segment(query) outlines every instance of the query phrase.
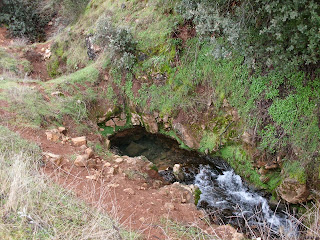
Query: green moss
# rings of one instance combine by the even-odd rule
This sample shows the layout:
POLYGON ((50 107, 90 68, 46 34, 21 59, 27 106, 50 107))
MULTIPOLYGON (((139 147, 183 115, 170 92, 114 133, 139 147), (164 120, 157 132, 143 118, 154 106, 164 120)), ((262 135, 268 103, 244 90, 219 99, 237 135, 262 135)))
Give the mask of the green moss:
POLYGON ((219 139, 218 135, 213 132, 209 132, 205 131, 203 134, 203 136, 200 143, 200 149, 198 149, 202 152, 204 152, 208 149, 209 151, 213 151, 219 144, 219 139))
POLYGON ((200 189, 198 188, 197 188, 194 193, 194 199, 195 203, 194 201, 195 205, 197 205, 199 200, 200 200, 200 196, 202 193, 200 189))
POLYGON ((160 128, 159 132, 164 135, 168 136, 174 139, 179 143, 181 148, 188 150, 191 150, 190 147, 189 147, 185 144, 184 143, 177 135, 175 131, 172 130, 168 131, 161 129, 160 128))
POLYGON ((227 146, 221 149, 217 154, 218 155, 225 159, 235 171, 238 174, 243 177, 248 181, 252 183, 257 187, 263 188, 267 188, 268 187, 264 184, 263 184, 259 177, 259 175, 252 165, 252 161, 251 160, 242 147, 242 146, 238 145, 235 145, 231 146, 227 146))
POLYGON ((304 184, 306 183, 307 178, 305 170, 301 163, 297 161, 292 162, 290 161, 286 161, 284 164, 283 171, 284 169, 284 174, 290 177, 291 178, 296 179, 299 183, 304 184))

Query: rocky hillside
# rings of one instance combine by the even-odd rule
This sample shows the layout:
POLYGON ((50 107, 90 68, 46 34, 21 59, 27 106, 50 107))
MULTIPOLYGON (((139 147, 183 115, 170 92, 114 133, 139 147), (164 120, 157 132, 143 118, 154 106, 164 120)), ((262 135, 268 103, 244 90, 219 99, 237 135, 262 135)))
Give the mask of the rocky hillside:
MULTIPOLYGON (((318 218, 312 218, 319 203, 320 175, 319 141, 320 137, 319 98, 319 74, 318 37, 320 6, 312 2, 284 6, 271 0, 269 11, 261 1, 249 1, 253 6, 249 10, 245 1, 219 1, 214 5, 209 1, 184 0, 126 1, 90 0, 32 1, 3 1, 0 34, 0 123, 30 141, 37 143, 41 148, 45 167, 41 171, 66 189, 71 189, 85 201, 111 212, 118 206, 123 209, 134 204, 136 208, 124 210, 118 221, 146 237, 145 227, 157 238, 179 238, 179 234, 171 229, 180 228, 186 239, 214 235, 227 239, 226 232, 241 237, 235 230, 222 230, 217 227, 207 227, 201 212, 194 208, 194 192, 179 185, 167 186, 151 163, 140 158, 120 157, 110 150, 110 135, 133 126, 143 126, 149 133, 162 134, 178 141, 181 148, 224 159, 249 185, 270 195, 271 202, 290 203, 298 219, 302 215, 309 235, 319 236, 318 218), (118 199, 112 206, 101 200, 106 194, 118 199), (166 232, 162 232, 161 218, 166 218, 166 232), (193 222, 198 224, 191 230, 187 227, 193 222), (153 213, 149 216, 144 215, 144 209, 153 213), (96 191, 87 191, 93 186, 96 191)), ((115 224, 112 233, 115 237, 124 236, 115 224)))

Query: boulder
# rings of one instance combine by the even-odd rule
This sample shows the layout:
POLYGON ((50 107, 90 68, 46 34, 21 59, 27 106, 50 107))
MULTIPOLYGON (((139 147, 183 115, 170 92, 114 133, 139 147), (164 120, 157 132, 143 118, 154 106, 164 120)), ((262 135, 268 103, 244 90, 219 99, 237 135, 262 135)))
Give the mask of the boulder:
POLYGON ((299 203, 306 202, 310 193, 305 183, 301 183, 297 180, 292 178, 285 178, 282 182, 280 186, 278 187, 278 191, 281 198, 290 203, 295 204, 299 203))
POLYGON ((87 143, 86 136, 81 136, 83 137, 79 137, 73 138, 71 139, 74 146, 79 146, 86 145, 87 143))
POLYGON ((180 123, 174 123, 173 126, 173 128, 177 134, 185 144, 189 147, 194 149, 198 149, 199 147, 199 143, 189 132, 187 128, 180 123))

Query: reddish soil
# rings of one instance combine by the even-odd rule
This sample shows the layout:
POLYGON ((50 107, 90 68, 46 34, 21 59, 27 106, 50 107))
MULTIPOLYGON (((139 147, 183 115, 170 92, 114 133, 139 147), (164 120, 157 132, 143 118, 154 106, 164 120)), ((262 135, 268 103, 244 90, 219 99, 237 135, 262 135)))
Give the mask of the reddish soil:
POLYGON ((7 29, 3 27, 0 27, 0 46, 4 47, 5 48, 11 45, 12 41, 11 39, 7 37, 8 35, 7 29))
MULTIPOLYGON (((120 157, 125 160, 119 164, 114 161, 120 156, 105 157, 103 158, 95 153, 95 158, 99 158, 99 162, 93 168, 85 167, 78 167, 74 165, 72 160, 65 160, 62 165, 56 165, 52 162, 46 161, 42 171, 53 180, 65 188, 71 190, 81 199, 98 209, 105 210, 125 228, 140 233, 143 239, 191 239, 188 237, 175 237, 177 233, 173 229, 164 231, 167 221, 171 220, 187 227, 196 227, 202 229, 206 233, 213 234, 217 234, 225 239, 229 239, 229 228, 225 229, 215 226, 209 226, 204 220, 206 215, 201 211, 197 210, 192 199, 188 202, 182 204, 181 197, 185 193, 174 185, 165 185, 156 171, 146 169, 144 160, 132 163, 126 161, 127 157, 120 157), (114 167, 119 166, 118 172, 114 174, 100 177, 96 180, 85 178, 95 174, 103 169, 102 165, 108 162, 114 167), (130 176, 130 172, 140 172, 136 175, 130 176), (132 193, 128 192, 124 189, 131 189, 132 193)), ((43 129, 20 128, 8 126, 10 129, 20 134, 23 138, 38 144, 44 152, 48 152, 64 156, 64 159, 70 159, 72 155, 84 154, 80 147, 73 146, 69 143, 63 144, 59 141, 55 142, 48 140, 43 129)))

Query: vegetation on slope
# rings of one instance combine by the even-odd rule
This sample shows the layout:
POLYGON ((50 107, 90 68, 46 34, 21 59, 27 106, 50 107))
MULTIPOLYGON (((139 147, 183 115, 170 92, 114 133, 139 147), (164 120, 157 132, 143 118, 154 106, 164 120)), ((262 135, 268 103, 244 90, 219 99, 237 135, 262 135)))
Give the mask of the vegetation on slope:
MULTIPOLYGON (((292 176, 303 182, 314 183, 319 180, 319 141, 320 137, 319 122, 319 49, 319 5, 313 1, 283 2, 274 0, 265 5, 263 1, 186 1, 160 0, 147 2, 143 1, 113 1, 93 0, 85 7, 86 2, 82 0, 76 17, 78 20, 57 37, 52 45, 52 56, 47 68, 53 77, 74 72, 86 66, 87 67, 75 73, 75 77, 92 68, 93 62, 107 79, 107 87, 106 96, 91 95, 94 102, 95 97, 108 98, 112 104, 123 104, 148 112, 158 111, 161 116, 170 115, 174 117, 181 110, 201 120, 200 115, 210 107, 214 113, 212 117, 206 121, 213 124, 202 129, 195 128, 201 138, 200 151, 216 151, 222 156, 227 152, 228 158, 232 158, 228 149, 239 148, 240 137, 245 130, 251 133, 254 145, 260 150, 260 155, 266 155, 268 159, 276 159, 281 156, 286 167, 282 171, 290 170, 299 165, 298 176, 292 176), (92 36, 93 43, 99 45, 100 53, 95 60, 89 60, 83 47, 87 36, 92 36), (234 122, 224 107, 227 101, 231 106, 236 108, 241 117, 241 121, 234 122), (198 90, 203 88, 205 93, 200 96, 198 90)), ((242 158, 231 160, 237 170, 243 164, 253 171, 252 178, 256 185, 265 186, 258 177, 252 159, 242 158)), ((73 95, 73 89, 78 87, 64 77, 50 81, 58 89, 66 88, 73 95)), ((269 184, 269 189, 274 190, 276 185, 282 182, 277 180, 269 184)), ((280 172, 276 170, 274 178, 279 179, 280 172)), ((238 170, 243 177, 250 174, 238 170)), ((63 8, 72 6, 63 1, 63 8)), ((98 79, 96 71, 92 79, 98 79)), ((71 104, 69 110, 78 104, 71 104)), ((317 189, 316 184, 310 187, 317 189)), ((69 99, 67 95, 61 99, 69 99)), ((240 153, 244 150, 241 145, 240 153)))

